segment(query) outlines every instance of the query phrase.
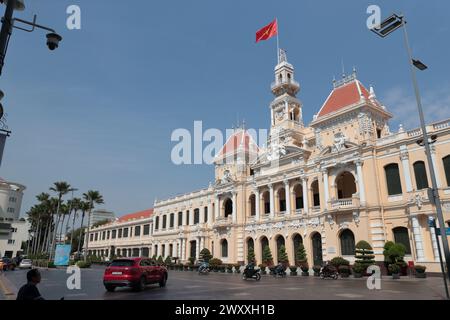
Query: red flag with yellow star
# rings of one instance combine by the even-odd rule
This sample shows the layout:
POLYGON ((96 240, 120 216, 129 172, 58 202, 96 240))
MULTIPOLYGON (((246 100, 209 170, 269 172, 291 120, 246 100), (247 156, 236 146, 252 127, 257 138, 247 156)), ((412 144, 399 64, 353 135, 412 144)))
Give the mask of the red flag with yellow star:
POLYGON ((277 19, 276 19, 268 25, 263 28, 256 33, 256 43, 263 40, 267 40, 274 36, 278 35, 278 30, 277 19))

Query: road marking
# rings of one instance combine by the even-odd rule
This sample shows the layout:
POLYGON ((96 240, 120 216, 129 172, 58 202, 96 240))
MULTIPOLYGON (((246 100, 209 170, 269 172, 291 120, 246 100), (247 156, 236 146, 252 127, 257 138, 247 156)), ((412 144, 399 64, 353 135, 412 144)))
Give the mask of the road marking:
POLYGON ((362 295, 356 294, 352 294, 348 293, 350 294, 334 294, 337 296, 347 298, 361 298, 364 296, 362 295))

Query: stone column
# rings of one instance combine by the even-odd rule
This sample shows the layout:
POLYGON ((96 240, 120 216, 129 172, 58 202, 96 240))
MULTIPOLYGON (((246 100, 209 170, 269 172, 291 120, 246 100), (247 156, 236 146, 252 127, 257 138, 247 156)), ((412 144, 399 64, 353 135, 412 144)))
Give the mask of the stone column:
POLYGON ((323 207, 325 210, 328 209, 329 195, 329 184, 328 173, 328 169, 324 168, 322 170, 323 179, 324 197, 324 202, 325 202, 323 207))
POLYGON ((429 228, 430 232, 431 238, 433 250, 434 258, 435 261, 439 261, 439 255, 438 244, 437 244, 435 228, 431 227, 429 228))
POLYGON ((178 229, 178 212, 177 210, 174 214, 174 229, 178 229))
POLYGON ((232 196, 233 206, 232 219, 233 223, 237 223, 237 192, 235 191, 233 191, 232 196))
POLYGON ((189 210, 189 225, 194 225, 194 209, 190 209, 192 210, 189 210))
MULTIPOLYGON (((436 181, 438 188, 439 188, 443 187, 441 183, 441 181, 438 169, 436 155, 436 148, 434 145, 430 145, 431 155, 432 160, 432 164, 434 169, 436 181)), ((431 174, 432 173, 428 173, 427 176, 429 178, 431 174)))
POLYGON ((270 218, 274 218, 275 211, 274 200, 275 202, 274 195, 274 191, 273 184, 269 184, 268 186, 270 190, 270 218))
POLYGON ((186 261, 186 240, 187 239, 183 238, 181 240, 181 256, 183 261, 186 261))
POLYGON ((302 183, 303 199, 304 213, 307 214, 309 209, 308 198, 308 193, 307 178, 302 178, 302 183))
POLYGON ((290 185, 288 180, 285 180, 284 182, 285 192, 286 210, 286 215, 291 215, 291 198, 290 185))
POLYGON ((217 220, 219 218, 220 214, 220 201, 219 196, 217 193, 215 196, 215 219, 217 220))
POLYGON ((402 163, 403 170, 405 178, 406 190, 407 192, 411 192, 413 190, 411 177, 410 170, 409 159, 409 155, 406 149, 406 146, 401 146, 400 158, 402 163))
POLYGON ((212 204, 210 203, 208 203, 208 225, 212 225, 213 221, 213 219, 212 204))
POLYGON ((180 239, 178 239, 177 244, 177 256, 181 261, 181 244, 182 240, 180 239))
POLYGON ((205 207, 206 206, 202 205, 202 208, 199 209, 199 216, 200 214, 199 221, 202 226, 205 222, 205 218, 204 220, 205 214, 205 207))
POLYGON ((182 210, 182 226, 186 226, 187 220, 187 214, 186 210, 184 213, 182 210))
POLYGON ((197 237, 196 242, 196 257, 195 257, 197 261, 199 259, 200 245, 200 237, 197 237))
POLYGON ((205 242, 204 244, 205 240, 205 237, 200 237, 200 250, 203 250, 205 247, 205 242))
POLYGON ((424 261, 425 255, 424 257, 423 239, 421 231, 419 222, 417 216, 413 216, 411 217, 413 232, 414 238, 416 251, 417 261, 424 261))
POLYGON ((360 203, 363 205, 364 205, 366 201, 365 192, 365 187, 362 169, 362 161, 357 161, 356 164, 357 173, 358 185, 360 199, 360 203))
POLYGON ((260 214, 261 216, 260 207, 260 202, 261 202, 259 189, 257 188, 256 187, 254 191, 255 193, 255 217, 256 221, 260 221, 260 214))

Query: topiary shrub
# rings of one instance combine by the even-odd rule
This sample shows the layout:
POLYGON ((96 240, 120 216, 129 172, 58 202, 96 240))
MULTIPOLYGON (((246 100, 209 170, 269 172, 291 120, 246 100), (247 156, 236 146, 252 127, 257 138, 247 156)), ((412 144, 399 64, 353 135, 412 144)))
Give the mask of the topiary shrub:
POLYGON ((307 263, 307 257, 305 248, 303 244, 301 243, 300 243, 296 252, 295 260, 295 264, 300 267, 302 264, 307 263))
POLYGON ((301 268, 302 272, 302 276, 309 276, 309 266, 307 262, 306 262, 302 264, 300 268, 301 268))
POLYGON ((400 278, 399 271, 400 273, 400 268, 395 262, 394 264, 390 264, 388 267, 389 272, 392 274, 392 278, 394 279, 398 279, 400 278))
POLYGON ((164 260, 162 256, 160 255, 157 259, 157 264, 161 265, 164 264, 164 260))
POLYGON ((247 256, 247 260, 249 263, 253 261, 256 265, 256 261, 254 249, 255 248, 251 247, 248 250, 247 256))
POLYGON ((426 266, 418 265, 417 265, 413 268, 415 268, 415 274, 416 278, 426 278, 426 266))
POLYGON ((286 249, 284 245, 281 245, 278 251, 278 262, 284 264, 282 265, 287 265, 289 262, 288 256, 286 252, 286 249))
POLYGON ((201 250, 199 254, 199 259, 206 262, 209 262, 213 257, 209 249, 205 248, 201 250))
POLYGON ((373 248, 371 246, 367 241, 362 240, 357 243, 355 247, 355 264, 359 264, 363 269, 361 273, 365 274, 368 267, 375 264, 373 248))
POLYGON ((209 262, 209 263, 211 270, 215 271, 216 273, 218 270, 218 266, 222 265, 222 260, 221 260, 217 258, 212 258, 209 262))
POLYGON ((168 255, 164 261, 164 264, 167 266, 172 267, 172 258, 169 256, 168 255))
POLYGON ((240 269, 241 265, 239 264, 235 264, 234 267, 236 273, 240 273, 240 269))
POLYGON ((266 269, 267 265, 264 263, 260 264, 257 266, 259 267, 261 271, 261 275, 262 273, 263 275, 267 273, 266 269))
POLYGON ((269 246, 265 246, 263 250, 262 261, 262 262, 268 266, 272 266, 273 264, 273 259, 271 251, 269 246))
POLYGON ((359 263, 355 263, 352 269, 354 277, 357 278, 361 278, 363 274, 364 273, 365 273, 367 268, 363 265, 359 263))

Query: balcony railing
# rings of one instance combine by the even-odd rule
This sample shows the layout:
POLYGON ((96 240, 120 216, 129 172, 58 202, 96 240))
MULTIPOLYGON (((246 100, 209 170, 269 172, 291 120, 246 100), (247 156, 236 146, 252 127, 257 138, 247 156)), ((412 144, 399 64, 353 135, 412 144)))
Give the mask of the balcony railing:
POLYGON ((341 199, 336 199, 331 201, 331 208, 334 209, 342 209, 356 207, 359 205, 359 198, 355 197, 351 198, 341 199))

